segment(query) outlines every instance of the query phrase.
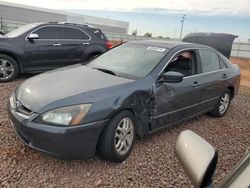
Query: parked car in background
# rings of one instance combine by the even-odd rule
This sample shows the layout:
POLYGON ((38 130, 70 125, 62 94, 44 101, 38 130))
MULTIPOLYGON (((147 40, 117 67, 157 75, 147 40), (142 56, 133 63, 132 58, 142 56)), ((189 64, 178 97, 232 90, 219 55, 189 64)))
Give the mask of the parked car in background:
POLYGON ((97 148, 100 154, 107 160, 120 162, 126 159, 132 150, 136 135, 143 136, 147 135, 163 128, 169 128, 183 121, 207 112, 216 117, 222 117, 227 111, 231 101, 238 92, 240 80, 240 70, 238 66, 233 64, 220 53, 213 48, 203 45, 179 42, 157 41, 138 41, 124 44, 112 49, 91 61, 86 65, 71 66, 47 72, 31 78, 22 83, 10 97, 9 114, 17 134, 28 145, 61 158, 68 159, 84 157, 92 157, 95 153, 97 148))
POLYGON ((89 25, 85 25, 69 23, 60 23, 52 22, 50 23, 32 23, 19 28, 7 34, 0 38, 0 82, 5 82, 13 80, 19 73, 35 73, 42 72, 60 67, 84 62, 92 58, 105 52, 113 46, 107 39, 100 29, 94 27, 89 25))
POLYGON ((215 172, 218 158, 218 154, 216 150, 205 140, 195 133, 189 130, 185 130, 178 137, 175 150, 178 158, 183 167, 195 188, 215 188, 213 187, 222 188, 250 188, 250 147, 248 150, 235 167, 220 181, 218 185, 214 185, 212 178, 215 172))

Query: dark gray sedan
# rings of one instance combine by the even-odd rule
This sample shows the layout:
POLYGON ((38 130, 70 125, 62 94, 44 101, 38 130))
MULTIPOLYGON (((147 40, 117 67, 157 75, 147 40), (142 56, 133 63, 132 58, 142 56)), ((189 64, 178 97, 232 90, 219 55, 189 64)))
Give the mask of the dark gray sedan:
POLYGON ((227 112, 230 102, 238 92, 240 80, 240 71, 237 65, 232 64, 227 58, 213 48, 198 44, 174 42, 139 41, 127 43, 117 47, 96 58, 86 65, 77 65, 47 72, 31 78, 22 83, 10 97, 9 114, 15 130, 25 144, 31 147, 64 159, 88 158, 93 156, 97 150, 105 160, 120 162, 126 159, 132 150, 136 135, 144 136, 163 128, 169 128, 178 124, 183 121, 202 114, 208 113, 216 117, 221 117, 227 112))

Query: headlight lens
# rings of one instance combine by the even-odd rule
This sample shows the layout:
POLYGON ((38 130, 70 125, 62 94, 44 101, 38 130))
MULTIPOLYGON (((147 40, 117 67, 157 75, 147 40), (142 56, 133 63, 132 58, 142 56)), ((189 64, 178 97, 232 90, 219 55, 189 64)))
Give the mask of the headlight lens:
POLYGON ((41 115, 38 119, 39 122, 44 123, 54 124, 61 125, 72 125, 72 126, 81 124, 82 121, 92 107, 92 104, 83 104, 79 105, 69 106, 52 110, 45 113, 41 115))

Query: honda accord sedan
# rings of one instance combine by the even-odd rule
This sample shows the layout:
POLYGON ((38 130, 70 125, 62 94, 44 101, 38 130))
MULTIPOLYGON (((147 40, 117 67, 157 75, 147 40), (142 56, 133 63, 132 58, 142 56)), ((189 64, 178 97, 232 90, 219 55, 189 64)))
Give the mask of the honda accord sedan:
POLYGON ((240 70, 237 65, 233 64, 223 55, 212 47, 190 43, 158 41, 137 41, 121 45, 101 55, 85 65, 80 64, 51 71, 33 77, 23 82, 10 97, 9 108, 9 115, 13 126, 17 134, 25 144, 31 147, 63 159, 89 158, 94 156, 96 152, 106 160, 120 162, 126 159, 130 154, 134 144, 136 136, 144 136, 164 128, 169 128, 193 117, 207 113, 216 117, 222 117, 227 111, 231 101, 238 92, 240 80, 240 70))

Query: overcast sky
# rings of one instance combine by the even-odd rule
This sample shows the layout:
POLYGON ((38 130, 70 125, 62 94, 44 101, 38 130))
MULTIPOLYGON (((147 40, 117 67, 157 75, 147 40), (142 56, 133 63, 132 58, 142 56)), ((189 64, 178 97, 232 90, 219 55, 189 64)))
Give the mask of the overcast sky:
POLYGON ((76 13, 102 17, 109 19, 116 19, 126 21, 130 23, 129 30, 129 35, 135 30, 137 30, 139 35, 142 35, 146 32, 152 32, 154 36, 168 36, 172 38, 178 37, 180 30, 180 20, 182 15, 187 14, 184 29, 184 34, 192 32, 219 32, 235 34, 240 37, 236 40, 247 41, 250 37, 250 0, 149 0, 71 0, 1 0, 8 2, 53 9, 62 9, 76 13))
POLYGON ((176 11, 182 11, 190 13, 211 14, 216 14, 239 15, 250 15, 250 0, 3 0, 9 2, 16 3, 25 4, 33 6, 37 6, 46 8, 59 9, 81 9, 104 10, 108 10, 131 11, 144 11, 154 12, 152 11, 163 12, 167 10, 175 12, 176 11))

